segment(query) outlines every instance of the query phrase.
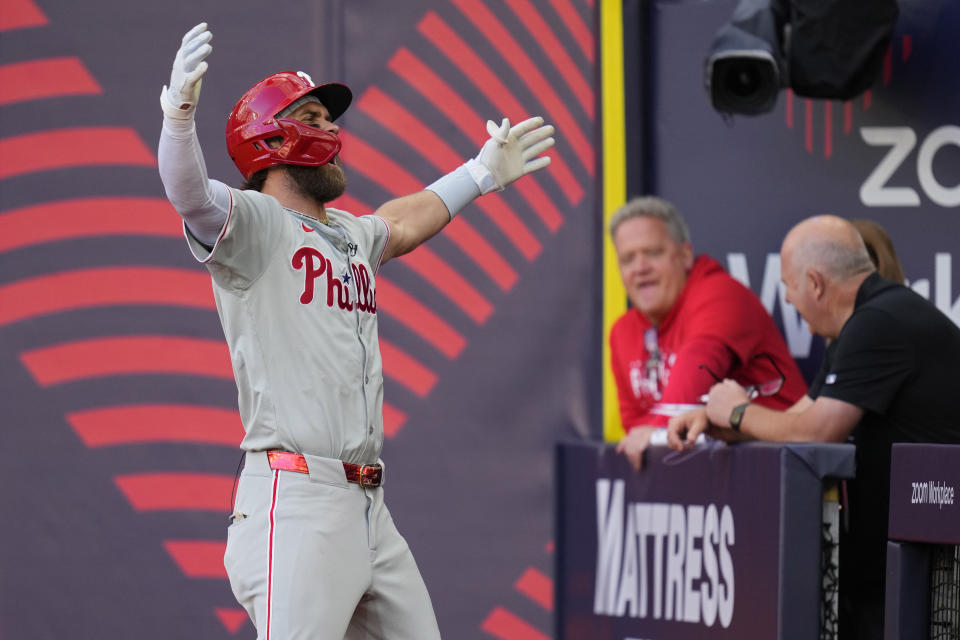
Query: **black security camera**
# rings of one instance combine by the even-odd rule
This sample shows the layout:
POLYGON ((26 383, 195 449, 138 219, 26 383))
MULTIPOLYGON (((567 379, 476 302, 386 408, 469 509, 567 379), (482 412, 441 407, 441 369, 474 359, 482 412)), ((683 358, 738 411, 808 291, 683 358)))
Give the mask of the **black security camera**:
POLYGON ((781 4, 787 0, 741 0, 735 9, 730 21, 716 33, 706 64, 706 83, 714 108, 721 113, 759 114, 773 109, 779 91, 785 84, 785 67, 781 33, 785 27, 788 10, 781 4))
POLYGON ((724 114, 758 115, 773 109, 780 89, 790 87, 798 96, 847 100, 869 88, 877 76, 892 35, 898 13, 897 0, 739 0, 729 22, 720 28, 714 37, 706 62, 705 77, 706 87, 714 108, 724 114))
POLYGON ((719 55, 712 58, 708 70, 708 84, 713 105, 716 110, 725 113, 736 113, 754 115, 766 112, 773 108, 781 86, 779 68, 774 58, 761 52, 743 52, 733 55, 719 55))

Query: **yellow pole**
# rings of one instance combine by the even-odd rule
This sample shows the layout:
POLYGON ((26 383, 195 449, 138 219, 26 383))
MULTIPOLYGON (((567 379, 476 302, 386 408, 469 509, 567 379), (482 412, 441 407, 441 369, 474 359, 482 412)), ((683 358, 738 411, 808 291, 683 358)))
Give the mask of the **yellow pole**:
POLYGON ((615 252, 607 230, 611 215, 626 202, 626 168, 623 29, 622 0, 600 0, 600 33, 601 53, 603 176, 603 326, 602 346, 603 352, 603 415, 604 439, 609 442, 617 441, 625 434, 620 419, 615 380, 612 374, 608 336, 614 321, 626 311, 626 295, 619 273, 615 252))

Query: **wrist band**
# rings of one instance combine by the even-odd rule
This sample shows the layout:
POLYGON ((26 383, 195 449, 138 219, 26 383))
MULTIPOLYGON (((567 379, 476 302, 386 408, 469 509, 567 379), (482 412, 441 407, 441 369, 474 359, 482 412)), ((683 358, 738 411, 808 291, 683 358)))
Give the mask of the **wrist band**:
POLYGON ((465 164, 440 178, 425 188, 437 194, 444 203, 452 219, 468 204, 481 195, 481 190, 465 164))

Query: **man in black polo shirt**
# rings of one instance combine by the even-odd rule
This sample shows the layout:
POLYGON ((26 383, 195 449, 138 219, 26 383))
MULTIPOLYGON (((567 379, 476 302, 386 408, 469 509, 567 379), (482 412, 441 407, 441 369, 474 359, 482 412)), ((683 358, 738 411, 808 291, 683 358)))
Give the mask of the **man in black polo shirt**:
POLYGON ((676 449, 688 448, 701 432, 729 440, 745 437, 768 440, 842 442, 851 437, 856 445, 856 480, 849 483, 850 530, 841 537, 841 640, 856 638, 882 639, 884 593, 885 547, 888 519, 891 446, 894 442, 960 443, 960 405, 954 397, 960 375, 960 328, 929 302, 906 287, 884 280, 876 273, 858 232, 848 221, 832 216, 819 216, 802 221, 787 234, 781 249, 781 273, 788 299, 809 324, 812 332, 832 340, 825 363, 807 396, 784 413, 750 403, 742 387, 729 379, 712 387, 706 408, 673 418, 668 429, 668 442, 676 449))

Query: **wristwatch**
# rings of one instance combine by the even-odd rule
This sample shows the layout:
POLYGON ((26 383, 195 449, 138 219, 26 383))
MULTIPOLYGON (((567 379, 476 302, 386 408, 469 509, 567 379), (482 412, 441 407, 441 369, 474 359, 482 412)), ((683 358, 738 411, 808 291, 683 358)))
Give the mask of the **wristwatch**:
POLYGON ((735 431, 740 431, 740 427, 746 407, 749 406, 749 401, 735 406, 731 412, 729 419, 730 426, 735 431))

